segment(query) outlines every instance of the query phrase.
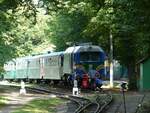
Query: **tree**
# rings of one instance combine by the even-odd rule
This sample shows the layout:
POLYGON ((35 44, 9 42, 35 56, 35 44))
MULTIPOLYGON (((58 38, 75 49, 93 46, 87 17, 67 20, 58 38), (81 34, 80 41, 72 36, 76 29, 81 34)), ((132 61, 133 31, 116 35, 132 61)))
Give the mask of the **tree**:
POLYGON ((92 10, 91 6, 82 2, 75 4, 69 7, 63 9, 57 12, 56 15, 53 15, 52 20, 49 21, 49 26, 50 36, 49 34, 50 39, 56 46, 57 47, 56 50, 63 50, 67 47, 66 42, 71 42, 73 43, 78 42, 82 43, 87 41, 86 37, 83 37, 82 32, 85 28, 87 24, 90 19, 90 17, 92 14, 93 8, 92 10), (91 11, 87 12, 85 12, 86 10, 84 9, 89 9, 90 7, 91 11))
MULTIPOLYGON (((69 13, 69 11, 64 10, 64 7, 59 7, 61 11, 65 12, 57 13, 55 24, 51 25, 52 27, 57 26, 56 28, 55 28, 51 31, 52 35, 51 37, 58 46, 57 46, 60 50, 59 45, 64 45, 60 48, 65 48, 65 42, 68 41, 78 41, 79 37, 80 37, 80 41, 91 41, 95 44, 98 44, 103 47, 106 52, 109 53, 109 40, 110 32, 113 36, 114 48, 114 58, 119 61, 128 68, 129 82, 129 88, 131 89, 135 89, 136 87, 136 83, 135 66, 137 61, 143 56, 148 53, 150 47, 149 42, 149 34, 148 30, 149 26, 149 18, 148 20, 149 14, 149 2, 146 0, 142 1, 138 1, 132 0, 134 1, 126 0, 107 0, 95 1, 85 0, 84 2, 76 1, 70 1, 72 0, 68 1, 69 5, 69 9, 79 13, 81 10, 78 10, 78 8, 74 8, 75 6, 78 7, 80 3, 85 4, 87 4, 82 6, 83 10, 85 8, 82 12, 82 14, 91 14, 87 16, 86 15, 87 20, 84 24, 84 26, 83 28, 78 31, 80 32, 75 32, 79 35, 73 35, 77 37, 77 39, 72 36, 71 29, 68 28, 73 28, 72 31, 76 31, 75 30, 76 27, 71 26, 74 25, 79 25, 78 28, 83 25, 83 24, 76 24, 82 22, 83 19, 81 15, 71 16, 72 14, 75 15, 74 13, 69 13), (85 5, 86 7, 88 3, 88 5, 90 10, 86 10, 85 5), (53 33, 56 29, 56 33, 53 34, 53 33), (72 24, 72 19, 73 21, 74 24, 72 24), (64 37, 60 39, 61 36, 64 37), (145 6, 144 4, 146 4, 146 8, 145 6), (141 6, 142 3, 142 8, 141 6), (67 18, 66 20, 64 19, 67 18)), ((59 2, 58 1, 57 6, 59 6, 59 2)), ((63 0, 62 4, 65 3, 63 0)))
POLYGON ((89 26, 87 31, 95 37, 98 31, 99 33, 100 31, 101 36, 99 36, 99 40, 106 46, 104 46, 105 50, 107 50, 109 41, 107 41, 111 30, 111 33, 112 31, 114 42, 114 57, 115 59, 120 61, 122 64, 127 66, 128 68, 129 82, 129 88, 131 89, 135 89, 136 87, 136 78, 135 67, 136 63, 139 59, 147 54, 148 54, 150 46, 149 39, 150 41, 148 29, 149 27, 149 22, 150 22, 148 18, 149 16, 149 12, 147 12, 149 9, 150 2, 146 1, 141 1, 117 0, 115 1, 105 0, 104 5, 98 12, 96 16, 91 19, 94 20, 90 22, 88 26, 89 26), (93 28, 95 29, 90 29, 93 28))
POLYGON ((0 33, 0 72, 4 69, 2 68, 4 64, 5 63, 10 60, 17 57, 26 55, 30 53, 34 47, 45 42, 46 36, 44 31, 47 27, 46 21, 48 17, 46 14, 43 18, 43 16, 44 14, 40 8, 35 9, 35 8, 34 4, 30 1, 26 1, 22 2, 21 0, 20 1, 12 0, 13 1, 6 0, 2 0, 4 1, 0 1, 0 26, 1 24, 0 33))
POLYGON ((24 54, 30 52, 34 46, 44 42, 42 37, 46 37, 49 41, 54 43, 56 46, 56 50, 63 50, 67 47, 66 42, 73 42, 71 43, 80 42, 92 42, 103 47, 107 54, 109 51, 109 42, 110 32, 113 36, 114 50, 114 58, 124 65, 128 67, 130 89, 136 88, 135 63, 142 57, 146 55, 150 52, 150 35, 149 31, 150 23, 150 14, 149 10, 150 2, 147 0, 111 0, 86 0, 82 1, 78 0, 39 0, 36 4, 31 0, 11 0, 13 1, 5 0, 0 0, 0 14, 1 26, 3 26, 0 30, 0 37, 2 37, 0 43, 0 47, 9 53, 9 54, 0 53, 7 57, 1 59, 1 64, 10 59, 16 56, 24 54), (40 8, 45 12, 42 19, 44 24, 40 24, 38 14, 40 8), (37 26, 41 26, 39 31, 37 26))

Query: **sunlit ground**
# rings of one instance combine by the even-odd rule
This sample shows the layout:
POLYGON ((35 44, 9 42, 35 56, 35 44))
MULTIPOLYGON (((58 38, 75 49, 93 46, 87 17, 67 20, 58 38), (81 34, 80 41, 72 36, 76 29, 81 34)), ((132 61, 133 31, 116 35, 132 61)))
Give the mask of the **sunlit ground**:
MULTIPOLYGON (((20 86, 21 85, 21 81, 20 83, 12 82, 11 83, 6 80, 2 80, 4 81, 0 81, 0 85, 10 85, 14 86, 12 85, 16 86, 20 86)), ((28 86, 32 86, 34 84, 32 84, 27 83, 27 84, 24 85, 28 86)))
POLYGON ((7 99, 5 97, 1 96, 0 97, 0 108, 5 106, 7 103, 7 99))
MULTIPOLYGON (((121 87, 120 88, 121 83, 126 82, 124 83, 129 83, 126 81, 115 81, 117 80, 113 81, 113 88, 116 89, 120 89, 121 87)), ((102 88, 106 89, 110 89, 111 88, 112 89, 110 85, 110 81, 104 81, 103 84, 102 88)))
POLYGON ((63 103, 63 100, 62 100, 58 98, 52 98, 48 99, 38 99, 30 101, 30 102, 22 107, 17 109, 16 111, 12 112, 13 113, 55 113, 56 111, 56 106, 63 103))
POLYGON ((21 90, 17 89, 13 89, 13 88, 1 85, 0 88, 0 111, 1 113, 5 112, 9 112, 10 113, 16 109, 18 109, 13 113, 48 113, 50 112, 55 113, 51 111, 55 111, 55 109, 51 109, 57 104, 61 103, 62 102, 58 100, 60 99, 57 99, 55 95, 46 95, 32 94, 28 93, 24 95, 20 95, 19 91, 21 90), (40 99, 42 100, 37 100, 33 101, 31 101, 35 99, 40 99), (21 108, 19 109, 16 108, 21 108), (25 105, 26 104, 28 105, 25 105), (22 106, 24 107, 21 107, 22 106))

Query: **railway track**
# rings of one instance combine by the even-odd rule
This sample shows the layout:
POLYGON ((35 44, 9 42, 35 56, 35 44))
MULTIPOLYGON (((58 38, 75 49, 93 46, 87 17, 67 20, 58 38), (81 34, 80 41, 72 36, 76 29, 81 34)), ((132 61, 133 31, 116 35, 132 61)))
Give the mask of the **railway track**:
POLYGON ((112 94, 105 94, 101 96, 98 96, 96 99, 96 101, 99 105, 99 107, 95 113, 100 113, 104 111, 104 109, 108 108, 110 103, 114 100, 113 99, 112 94))
POLYGON ((73 112, 76 113, 82 108, 84 107, 82 106, 86 106, 89 102, 90 104, 90 100, 85 98, 81 97, 74 96, 63 93, 58 92, 54 91, 50 91, 46 89, 40 88, 36 88, 26 87, 26 89, 30 91, 39 93, 44 94, 53 94, 60 98, 67 99, 65 100, 70 100, 74 105, 74 107, 72 109, 73 112))
POLYGON ((77 102, 78 103, 78 107, 75 111, 74 113, 79 113, 79 111, 81 111, 84 107, 88 106, 91 102, 89 99, 81 97, 69 96, 69 98, 70 98, 77 102))
MULTIPOLYGON (((124 112, 124 107, 123 103, 122 96, 119 92, 119 94, 113 94, 113 99, 111 94, 106 94, 106 92, 103 93, 105 94, 97 94, 97 97, 94 98, 96 99, 91 101, 91 100, 79 97, 75 97, 71 96, 71 91, 70 94, 67 92, 71 90, 62 90, 62 92, 59 88, 59 90, 57 88, 53 88, 57 90, 55 90, 51 89, 48 87, 42 88, 44 87, 40 86, 38 88, 34 87, 30 88, 26 87, 26 89, 31 91, 33 92, 50 95, 51 94, 53 94, 57 96, 58 97, 63 98, 69 101, 66 101, 72 104, 71 105, 73 106, 69 108, 72 109, 72 112, 62 112, 65 113, 113 113, 124 112), (112 103, 111 104, 111 105, 108 104, 112 103), (113 102, 111 101, 113 100, 113 102), (62 93, 63 92, 65 93, 62 93)), ((138 113, 140 107, 142 103, 145 98, 145 95, 141 94, 130 94, 130 93, 126 95, 126 104, 127 112, 130 113, 138 113)), ((21 87, 19 86, 18 86, 17 90, 21 87)), ((17 86, 13 86, 11 87, 15 87, 17 86)), ((89 93, 93 93, 95 92, 91 92, 89 93)), ((89 92, 85 93, 86 94, 89 92)), ((66 106, 65 104, 64 106, 66 106)))
POLYGON ((50 91, 46 89, 39 88, 35 88, 27 87, 27 91, 28 90, 40 93, 53 94, 55 94, 57 97, 65 99, 72 101, 75 105, 76 107, 74 109, 74 113, 78 113, 79 110, 86 106, 90 103, 91 103, 90 100, 85 98, 81 97, 74 96, 63 93, 58 92, 54 91, 50 91))
MULTIPOLYGON (((48 95, 53 94, 60 98, 61 98, 71 101, 73 105, 73 108, 70 109, 72 109, 72 113, 102 113, 107 106, 108 108, 108 106, 112 101, 112 95, 110 94, 106 94, 106 93, 98 95, 95 100, 92 101, 89 99, 81 97, 73 96, 71 94, 63 93, 55 91, 54 91, 40 87, 26 87, 26 90, 31 92, 35 92, 39 94, 46 94, 48 95)), ((16 87, 14 86, 13 86, 11 87, 16 87)), ((70 111, 69 113, 71 113, 70 111)))
POLYGON ((98 95, 95 100, 96 101, 91 101, 91 100, 86 98, 73 96, 71 95, 67 95, 63 93, 52 91, 47 90, 39 88, 27 88, 27 89, 35 91, 36 90, 38 91, 36 92, 49 93, 47 94, 51 93, 57 95, 57 97, 58 97, 72 101, 75 105, 76 107, 74 109, 74 113, 102 113, 105 108, 109 106, 108 105, 112 102, 112 95, 110 94, 106 94, 98 95))
POLYGON ((112 102, 112 95, 110 94, 106 94, 102 95, 103 96, 99 95, 97 96, 95 101, 90 101, 79 109, 75 111, 77 112, 74 113, 102 113, 105 108, 109 106, 108 105, 112 102))

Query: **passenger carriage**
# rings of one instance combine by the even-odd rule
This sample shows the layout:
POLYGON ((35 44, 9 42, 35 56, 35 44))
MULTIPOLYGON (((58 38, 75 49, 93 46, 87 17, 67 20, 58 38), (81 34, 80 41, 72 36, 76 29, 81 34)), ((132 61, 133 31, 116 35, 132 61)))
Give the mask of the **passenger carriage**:
POLYGON ((101 70, 99 70, 99 66, 104 64, 105 56, 105 54, 101 47, 92 45, 78 45, 80 46, 75 46, 67 48, 66 51, 62 52, 55 52, 47 54, 38 55, 19 58, 12 62, 11 60, 8 64, 9 64, 9 69, 6 63, 5 66, 5 70, 6 72, 4 76, 5 79, 13 78, 16 79, 20 79, 39 80, 44 80, 48 81, 51 80, 55 81, 64 80, 64 81, 68 80, 68 77, 72 75, 75 71, 77 69, 77 65, 79 65, 79 64, 83 66, 86 72, 88 72, 89 66, 89 65, 93 65, 94 69, 98 71, 102 74, 101 70), (13 71, 14 75, 11 74, 13 71))
POLYGON ((10 61, 4 64, 4 68, 5 72, 4 75, 4 79, 12 80, 16 78, 16 71, 15 60, 11 60, 13 61, 10 61))
POLYGON ((27 74, 28 70, 27 66, 28 64, 27 60, 30 58, 27 57, 20 57, 22 58, 17 58, 15 61, 15 79, 19 80, 23 80, 27 78, 27 74))

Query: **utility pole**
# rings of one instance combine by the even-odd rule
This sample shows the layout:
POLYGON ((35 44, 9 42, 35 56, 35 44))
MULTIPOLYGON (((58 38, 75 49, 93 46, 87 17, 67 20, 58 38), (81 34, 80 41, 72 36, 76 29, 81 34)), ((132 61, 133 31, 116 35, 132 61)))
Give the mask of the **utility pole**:
POLYGON ((113 39, 111 31, 110 32, 110 87, 113 88, 113 39))
POLYGON ((125 91, 127 88, 127 83, 123 82, 121 85, 121 87, 123 98, 124 109, 124 113, 128 113, 126 111, 126 106, 125 95, 125 91))

